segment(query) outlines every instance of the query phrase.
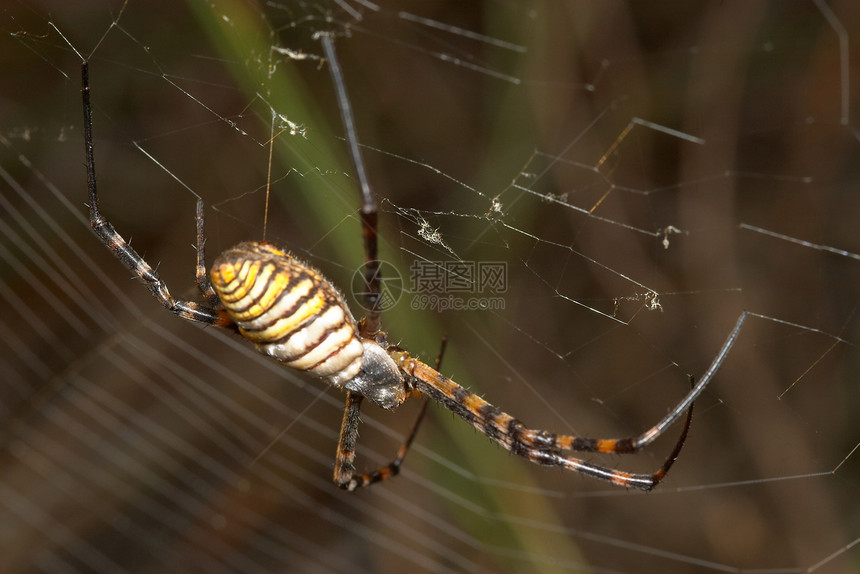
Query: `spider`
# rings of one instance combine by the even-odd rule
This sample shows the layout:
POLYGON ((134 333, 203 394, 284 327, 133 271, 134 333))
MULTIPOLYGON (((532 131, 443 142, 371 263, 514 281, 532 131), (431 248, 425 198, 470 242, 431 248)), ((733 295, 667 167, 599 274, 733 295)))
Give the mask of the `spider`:
POLYGON ((199 302, 173 297, 156 271, 119 234, 100 210, 96 183, 88 59, 81 58, 85 150, 91 227, 104 245, 146 285, 159 303, 182 319, 232 330, 252 342, 259 352, 346 392, 346 403, 338 442, 333 480, 342 489, 353 491, 397 475, 425 412, 427 400, 392 463, 373 472, 357 475, 354 464, 361 402, 365 399, 384 409, 394 409, 411 397, 428 397, 466 421, 502 448, 542 466, 559 467, 624 487, 650 491, 664 478, 682 450, 691 422, 693 403, 711 380, 737 338, 746 314, 742 314, 714 361, 690 391, 661 421, 640 435, 628 438, 588 438, 532 429, 451 380, 401 348, 390 343, 380 327, 379 294, 379 263, 377 259, 377 206, 366 177, 357 141, 350 105, 331 34, 319 34, 334 86, 347 140, 361 189, 360 215, 365 253, 367 316, 356 322, 339 291, 317 270, 267 242, 243 242, 224 252, 206 269, 203 201, 198 199, 196 213, 197 245, 196 283, 205 301, 199 302), (573 456, 569 453, 635 453, 651 443, 686 412, 686 421, 675 446, 660 468, 651 474, 632 473, 601 466, 573 456))

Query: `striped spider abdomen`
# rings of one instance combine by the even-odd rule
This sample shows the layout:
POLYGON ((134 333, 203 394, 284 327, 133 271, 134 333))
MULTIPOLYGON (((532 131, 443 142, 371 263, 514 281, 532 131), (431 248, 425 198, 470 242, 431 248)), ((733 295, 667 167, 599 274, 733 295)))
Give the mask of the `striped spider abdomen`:
POLYGON ((240 334, 254 343, 258 351, 291 367, 314 375, 334 386, 358 392, 383 408, 394 408, 406 400, 407 392, 402 375, 383 347, 375 341, 359 337, 357 324, 339 291, 319 272, 281 249, 263 242, 244 242, 222 253, 215 261, 210 272, 212 286, 227 314, 237 326, 240 334))
POLYGON ((317 271, 283 251, 267 243, 245 241, 222 253, 213 264, 210 275, 213 287, 230 318, 237 324, 240 334, 254 343, 259 351, 293 368, 306 371, 340 388, 359 373, 363 348, 355 321, 339 292, 317 271))

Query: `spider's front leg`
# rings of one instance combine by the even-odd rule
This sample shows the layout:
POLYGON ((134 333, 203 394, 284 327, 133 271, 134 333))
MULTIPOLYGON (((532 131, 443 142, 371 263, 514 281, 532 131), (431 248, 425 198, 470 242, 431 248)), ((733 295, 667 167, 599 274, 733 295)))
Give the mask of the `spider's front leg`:
POLYGON ((82 80, 82 93, 85 145, 85 152, 89 199, 90 222, 93 230, 105 246, 131 271, 146 285, 154 297, 166 308, 183 319, 226 327, 230 323, 225 315, 219 314, 212 303, 217 302, 207 292, 208 280, 200 281, 200 265, 205 266, 205 259, 202 254, 203 244, 202 201, 198 201, 198 285, 210 301, 211 306, 172 297, 165 283, 158 274, 126 241, 114 228, 100 210, 96 181, 93 134, 88 62, 84 61, 81 66, 82 80))

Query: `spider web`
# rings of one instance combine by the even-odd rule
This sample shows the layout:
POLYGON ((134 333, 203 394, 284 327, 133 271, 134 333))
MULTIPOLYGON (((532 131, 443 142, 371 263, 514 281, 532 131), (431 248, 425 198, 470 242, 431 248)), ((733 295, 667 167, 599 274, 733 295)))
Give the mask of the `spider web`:
MULTIPOLYGON (((858 8, 849 2, 625 5, 568 1, 521 3, 218 2, 159 7, 133 1, 12 5, 3 13, 0 230, 1 361, 0 566, 9 572, 389 572, 849 572, 860 568, 858 497, 858 282, 856 78, 858 8), (78 55, 90 53, 96 158, 104 214, 159 271, 175 294, 193 296, 194 201, 205 199, 209 258, 238 241, 266 237, 308 260, 347 293, 362 258, 357 192, 329 77, 315 33, 334 31, 372 187, 380 202, 380 257, 400 274, 404 290, 382 315, 392 340, 430 362, 448 335, 442 371, 535 428, 605 437, 635 435, 655 423, 686 393, 690 375, 702 374, 743 310, 751 314, 720 372, 699 400, 687 445, 664 483, 644 496, 513 457, 440 408, 432 408, 399 477, 359 493, 342 493, 330 481, 343 396, 263 358, 237 337, 177 320, 161 309, 93 236, 86 221, 78 55), (481 291, 470 273, 480 263, 501 264, 504 286, 481 291), (445 282, 443 289, 416 284, 429 276, 445 282)), ((391 414, 365 408, 358 457, 359 469, 387 463, 407 432, 417 404, 391 414)), ((680 430, 678 424, 643 454, 592 459, 623 470, 646 472, 658 468, 680 430)))

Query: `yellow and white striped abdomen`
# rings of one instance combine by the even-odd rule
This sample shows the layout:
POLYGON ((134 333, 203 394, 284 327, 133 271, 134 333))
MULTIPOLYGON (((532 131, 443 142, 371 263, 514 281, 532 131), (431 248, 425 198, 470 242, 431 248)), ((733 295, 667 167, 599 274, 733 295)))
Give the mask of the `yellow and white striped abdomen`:
POLYGON ((283 251, 266 243, 246 242, 227 250, 217 258, 210 272, 212 285, 228 315, 238 326, 240 334, 255 343, 259 351, 276 359, 293 368, 306 371, 340 387, 358 374, 362 363, 363 346, 358 336, 356 323, 339 292, 317 271, 283 251))

